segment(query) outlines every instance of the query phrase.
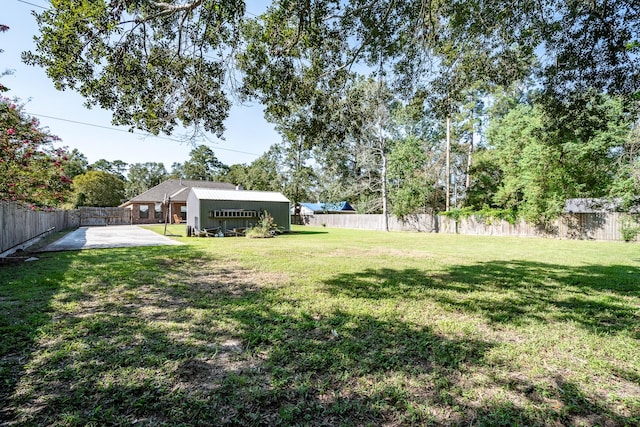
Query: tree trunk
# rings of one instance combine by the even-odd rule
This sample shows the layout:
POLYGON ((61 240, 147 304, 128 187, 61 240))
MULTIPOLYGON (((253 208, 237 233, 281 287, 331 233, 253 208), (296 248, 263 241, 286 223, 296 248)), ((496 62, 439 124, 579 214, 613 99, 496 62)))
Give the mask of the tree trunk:
POLYGON ((470 138, 468 150, 468 155, 466 169, 466 179, 465 186, 467 198, 470 189, 471 183, 471 179, 470 170, 472 162, 472 156, 474 149, 474 137, 473 114, 473 109, 470 115, 470 138))
POLYGON ((451 181, 450 164, 450 158, 451 144, 450 137, 451 117, 448 112, 446 120, 446 165, 445 169, 446 181, 446 190, 445 211, 449 212, 450 208, 450 185, 451 181))
POLYGON ((384 230, 388 232, 389 230, 388 208, 387 179, 387 154, 383 144, 381 152, 382 160, 381 176, 382 184, 381 182, 382 200, 383 216, 384 226, 384 230))

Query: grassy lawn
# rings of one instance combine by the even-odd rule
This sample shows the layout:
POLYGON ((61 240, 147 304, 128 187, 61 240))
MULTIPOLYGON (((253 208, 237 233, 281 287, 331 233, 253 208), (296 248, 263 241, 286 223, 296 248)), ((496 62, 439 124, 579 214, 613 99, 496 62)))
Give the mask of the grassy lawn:
MULTIPOLYGON (((0 266, 0 425, 196 425, 257 425, 372 426, 421 425, 634 426, 640 424, 640 246, 634 244, 355 231, 305 227, 273 239, 217 238, 177 238, 188 245, 40 254, 40 261, 0 266)), ((184 226, 175 226, 169 232, 184 235, 184 226)), ((161 234, 163 226, 150 227, 161 234)))

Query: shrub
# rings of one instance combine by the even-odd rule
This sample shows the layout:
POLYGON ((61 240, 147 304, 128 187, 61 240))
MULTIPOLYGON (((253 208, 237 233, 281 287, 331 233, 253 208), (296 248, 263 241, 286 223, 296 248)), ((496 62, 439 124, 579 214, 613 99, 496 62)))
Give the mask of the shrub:
POLYGON ((485 205, 481 210, 475 210, 471 207, 459 208, 453 209, 447 212, 440 212, 439 214, 455 220, 456 221, 473 216, 485 221, 485 223, 490 224, 494 220, 504 220, 513 225, 517 219, 517 212, 512 209, 501 209, 491 208, 485 205))
POLYGON ((635 239, 640 232, 640 227, 637 221, 633 216, 629 215, 624 215, 621 219, 621 224, 620 229, 622 237, 625 242, 629 242, 635 239))
POLYGON ((273 217, 266 211, 261 215, 257 225, 247 230, 245 234, 247 238, 268 238, 274 236, 278 230, 277 226, 274 222, 273 217))

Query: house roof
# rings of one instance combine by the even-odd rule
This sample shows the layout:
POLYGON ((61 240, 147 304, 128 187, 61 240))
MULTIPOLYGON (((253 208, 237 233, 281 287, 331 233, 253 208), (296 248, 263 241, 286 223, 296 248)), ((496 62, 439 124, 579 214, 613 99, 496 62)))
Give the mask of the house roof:
POLYGON ((186 202, 187 197, 191 188, 196 186, 202 188, 235 190, 236 185, 229 183, 195 180, 173 179, 169 179, 120 205, 120 207, 125 207, 135 203, 158 203, 163 201, 166 197, 170 197, 172 201, 179 202, 186 202))
MULTIPOLYGON (((564 210, 565 213, 601 213, 622 211, 622 200, 616 199, 611 200, 602 198, 575 198, 573 199, 567 199, 565 203, 564 210)), ((640 207, 635 206, 629 209, 629 212, 634 213, 640 212, 640 207)))
POLYGON ((276 192, 242 190, 215 189, 209 188, 193 187, 191 190, 195 196, 197 198, 201 200, 216 200, 239 201, 251 201, 274 202, 283 202, 290 203, 289 199, 285 197, 282 193, 276 192))
POLYGON ((333 203, 300 203, 300 205, 305 207, 315 212, 328 212, 351 211, 356 211, 346 200, 341 202, 333 203))

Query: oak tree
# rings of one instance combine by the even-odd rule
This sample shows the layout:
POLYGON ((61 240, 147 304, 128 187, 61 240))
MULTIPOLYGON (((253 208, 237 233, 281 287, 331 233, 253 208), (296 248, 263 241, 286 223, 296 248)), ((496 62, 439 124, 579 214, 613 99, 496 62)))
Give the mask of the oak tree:
POLYGON ((125 200, 124 182, 117 176, 108 172, 91 170, 74 178, 73 188, 76 200, 75 201, 76 206, 110 207, 117 206, 125 200))
POLYGON ((156 134, 173 132, 178 125, 199 126, 218 135, 222 134, 230 103, 228 96, 225 92, 228 62, 238 44, 240 23, 244 16, 245 4, 243 0, 141 1, 116 0, 112 1, 54 0, 48 9, 35 15, 41 33, 36 37, 36 50, 22 54, 26 63, 43 67, 58 90, 73 89, 83 95, 88 106, 99 106, 113 112, 113 124, 129 126, 156 134))

